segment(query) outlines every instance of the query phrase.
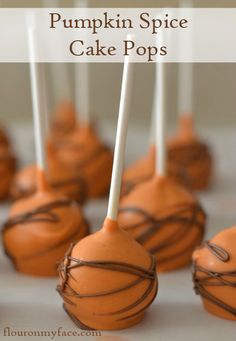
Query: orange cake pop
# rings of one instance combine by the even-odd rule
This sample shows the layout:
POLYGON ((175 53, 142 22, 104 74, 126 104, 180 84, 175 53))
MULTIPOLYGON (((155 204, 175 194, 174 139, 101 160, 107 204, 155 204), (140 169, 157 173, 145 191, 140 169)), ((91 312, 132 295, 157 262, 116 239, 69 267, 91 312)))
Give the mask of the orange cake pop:
POLYGON ((157 279, 155 271, 155 257, 151 255, 126 232, 120 229, 117 223, 117 217, 121 183, 128 118, 128 113, 130 74, 130 65, 126 59, 123 76, 121 100, 118 125, 111 185, 107 216, 101 230, 92 235, 87 237, 68 250, 64 260, 59 267, 60 281, 58 290, 64 301, 64 308, 73 321, 80 327, 84 329, 110 330, 127 328, 140 322, 147 308, 155 298, 157 291, 157 279))
POLYGON ((181 117, 180 122, 180 129, 177 135, 170 139, 168 148, 169 154, 169 159, 180 167, 185 169, 189 177, 191 184, 192 188, 198 190, 203 190, 208 188, 210 184, 212 177, 212 164, 213 162, 210 150, 208 146, 198 138, 193 129, 193 125, 192 118, 187 115, 181 117))
POLYGON ((84 239, 74 246, 71 247, 66 254, 64 261, 59 265, 60 283, 58 290, 64 300, 64 307, 67 313, 78 326, 83 329, 93 329, 104 330, 121 329, 126 328, 138 323, 142 319, 144 312, 154 299, 157 291, 157 283, 155 271, 156 262, 154 257, 150 255, 124 231, 120 229, 115 221, 106 219, 104 225, 100 231, 84 239))
POLYGON ((88 234, 88 227, 87 223, 83 217, 78 204, 54 191, 47 185, 44 178, 44 174, 39 174, 42 178, 40 187, 33 196, 17 201, 11 208, 8 221, 4 224, 3 235, 3 242, 6 253, 11 259, 17 271, 30 275, 45 276, 55 276, 57 273, 57 263, 63 256, 66 250, 70 244, 82 238, 88 234))
MULTIPOLYGON (((145 181, 149 180, 153 177, 155 170, 155 157, 156 153, 154 144, 152 145, 149 150, 148 154, 144 157, 133 164, 126 169, 123 176, 122 191, 122 196, 126 195, 138 185, 145 181)), ((168 171, 167 169, 168 174, 172 179, 186 187, 189 188, 190 186, 188 177, 184 169, 180 169, 177 165, 169 161, 168 166, 168 171)))
POLYGON ((193 276, 195 293, 201 296, 205 309, 212 314, 222 318, 236 321, 236 247, 235 249, 236 241, 236 227, 231 227, 233 228, 226 229, 219 233, 209 241, 206 242, 193 253, 193 276))
POLYGON ((56 155, 60 162, 81 176, 85 181, 88 193, 88 197, 93 198, 104 196, 108 191, 110 183, 112 166, 112 160, 113 158, 111 150, 99 139, 95 131, 91 125, 87 125, 85 126, 79 127, 72 132, 69 136, 55 146, 56 151, 56 155))
POLYGON ((201 207, 194 196, 181 186, 168 177, 160 177, 155 175, 152 179, 139 185, 121 200, 118 221, 119 225, 128 232, 150 252, 156 255, 158 263, 158 272, 174 270, 190 264, 192 253, 196 246, 200 244, 204 235, 205 221, 205 215, 201 207))

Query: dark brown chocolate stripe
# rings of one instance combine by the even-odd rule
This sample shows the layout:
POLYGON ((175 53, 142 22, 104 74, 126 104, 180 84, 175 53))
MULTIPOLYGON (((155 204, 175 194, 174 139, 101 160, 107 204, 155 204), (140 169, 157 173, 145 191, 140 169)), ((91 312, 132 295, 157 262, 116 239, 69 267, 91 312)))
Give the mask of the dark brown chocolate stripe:
POLYGON ((182 146, 178 146, 170 147, 168 151, 168 155, 171 160, 176 163, 181 163, 181 165, 187 166, 189 165, 193 162, 199 161, 203 158, 208 157, 206 158, 210 157, 210 153, 207 145, 203 143, 198 142, 194 142, 182 146))
POLYGON ((219 246, 215 244, 208 241, 207 242, 206 240, 205 245, 217 258, 223 262, 228 262, 230 259, 230 255, 226 250, 219 246))
POLYGON ((73 205, 74 205, 74 201, 68 199, 64 199, 62 200, 54 201, 36 208, 23 214, 18 215, 10 219, 4 224, 3 228, 3 232, 4 232, 8 229, 18 224, 25 224, 35 222, 46 222, 57 223, 59 220, 59 216, 55 213, 50 211, 61 207, 67 207, 73 205))
MULTIPOLYGON (((77 186, 72 192, 64 191, 67 192, 67 196, 69 196, 75 200, 80 203, 84 203, 87 197, 87 187, 84 180, 80 177, 72 177, 74 178, 69 178, 65 180, 57 181, 50 181, 50 183, 54 189, 63 189, 64 186, 74 185, 77 184, 77 186)), ((13 191, 17 193, 17 199, 20 198, 28 197, 29 196, 35 192, 35 188, 29 191, 22 188, 16 183, 15 186, 16 190, 13 191)))
MULTIPOLYGON (((121 262, 103 261, 88 261, 77 259, 71 256, 73 245, 72 245, 66 254, 64 260, 58 268, 61 279, 61 285, 57 286, 57 290, 64 300, 66 302, 71 305, 75 305, 75 303, 71 301, 71 298, 92 298, 113 295, 131 288, 139 284, 145 280, 149 280, 150 282, 144 294, 136 301, 118 311, 109 312, 102 314, 98 316, 115 315, 128 312, 133 309, 142 304, 149 295, 154 287, 156 292, 157 290, 156 263, 155 257, 150 254, 150 266, 148 270, 141 267, 121 262), (70 270, 71 270, 83 266, 112 271, 128 273, 138 277, 136 279, 120 288, 107 291, 94 293, 82 294, 78 293, 70 286, 68 282, 70 278, 76 281, 76 279, 71 275, 70 270)), ((123 320, 139 314, 148 306, 149 306, 155 297, 155 294, 144 308, 142 307, 139 311, 134 314, 118 319, 119 320, 123 320)), ((80 326, 80 322, 73 316, 72 316, 77 322, 80 326)), ((71 316, 70 312, 68 316, 71 316)))
POLYGON ((60 181, 50 182, 54 189, 63 189, 64 186, 75 185, 76 183, 77 187, 73 189, 75 190, 68 192, 67 190, 67 196, 69 196, 73 198, 80 203, 84 203, 87 197, 87 187, 85 182, 83 178, 77 176, 77 177, 66 179, 62 181, 63 180, 60 181))
MULTIPOLYGON (((139 215, 143 218, 141 221, 136 224, 132 224, 125 226, 121 226, 126 230, 131 232, 136 229, 148 224, 147 229, 145 226, 145 232, 144 232, 135 238, 139 243, 143 245, 151 239, 157 233, 161 232, 161 230, 172 224, 179 224, 179 228, 177 232, 173 233, 173 235, 168 237, 163 241, 159 244, 148 250, 152 253, 157 253, 164 249, 169 248, 179 242, 189 231, 192 226, 196 227, 200 230, 199 243, 202 239, 204 234, 204 224, 200 221, 201 217, 205 218, 205 214, 200 205, 196 204, 189 204, 187 205, 176 206, 173 210, 174 213, 168 216, 159 219, 155 217, 155 214, 151 214, 137 207, 128 207, 120 208, 119 214, 130 212, 139 215), (191 214, 189 217, 189 212, 191 214)), ((159 264, 166 262, 181 255, 186 252, 190 252, 190 251, 196 244, 196 240, 193 240, 193 244, 188 246, 186 250, 181 250, 181 252, 173 254, 169 257, 162 257, 158 254, 158 260, 159 264)))
MULTIPOLYGON (((78 161, 75 165, 75 167, 77 167, 80 169, 87 166, 87 164, 94 160, 96 158, 101 154, 105 152, 110 152, 110 150, 108 146, 104 144, 100 145, 91 152, 87 157, 82 160, 78 161)), ((83 150, 83 146, 78 144, 68 144, 68 148, 71 149, 77 149, 82 151, 83 150)), ((59 144, 57 144, 56 148, 60 149, 61 145, 59 144)), ((64 141, 63 143, 63 147, 67 146, 66 145, 64 141)))
MULTIPOLYGON (((236 271, 215 272, 204 268, 196 264, 196 261, 193 266, 193 280, 195 293, 200 296, 221 308, 236 317, 236 308, 229 305, 210 293, 206 288, 217 286, 222 287, 228 286, 236 289, 236 271), (230 280, 227 278, 235 278, 235 280, 230 280)), ((218 255, 215 256, 219 259, 218 255)))

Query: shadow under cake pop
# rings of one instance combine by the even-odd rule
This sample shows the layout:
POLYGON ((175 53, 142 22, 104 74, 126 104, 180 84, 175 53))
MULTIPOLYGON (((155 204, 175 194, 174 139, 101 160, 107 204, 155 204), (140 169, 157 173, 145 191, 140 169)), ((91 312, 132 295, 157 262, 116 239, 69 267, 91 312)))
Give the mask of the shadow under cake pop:
POLYGON ((196 294, 200 295, 205 309, 212 314, 225 319, 236 321, 236 247, 235 249, 236 241, 236 227, 232 227, 224 230, 219 233, 210 240, 202 244, 193 254, 193 277, 194 287, 196 294))

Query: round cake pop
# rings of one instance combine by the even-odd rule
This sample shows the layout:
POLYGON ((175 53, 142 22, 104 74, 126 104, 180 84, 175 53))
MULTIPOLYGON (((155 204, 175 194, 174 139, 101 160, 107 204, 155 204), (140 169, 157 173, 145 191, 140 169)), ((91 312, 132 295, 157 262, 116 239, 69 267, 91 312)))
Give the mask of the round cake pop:
MULTIPOLYGON (((145 181, 149 180, 153 177, 155 170, 155 158, 156 154, 155 147, 153 144, 150 148, 147 156, 139 160, 125 170, 123 177, 122 190, 122 196, 126 195, 138 185, 145 181)), ((179 183, 188 188, 190 188, 190 182, 188 177, 184 169, 180 169, 175 163, 169 162, 167 171, 169 176, 174 180, 179 183)))
POLYGON ((75 323, 80 327, 84 329, 110 330, 127 328, 140 322, 147 308, 155 298, 157 291, 157 279, 155 269, 155 257, 151 255, 126 232, 120 229, 117 223, 117 215, 124 155, 128 118, 128 108, 130 73, 129 64, 126 59, 123 76, 121 102, 120 108, 114 161, 107 216, 102 229, 98 232, 82 240, 77 244, 69 249, 64 260, 59 266, 60 282, 58 290, 64 301, 64 308, 75 323))
POLYGON ((69 133, 75 129, 76 125, 76 113, 75 108, 71 102, 69 101, 64 101, 59 104, 55 113, 54 116, 51 126, 52 135, 52 139, 58 139, 65 135, 69 134, 69 133))
POLYGON ((198 190, 203 190, 209 188, 212 177, 212 164, 213 162, 210 150, 208 146, 198 138, 193 129, 192 117, 188 116, 182 116, 180 120, 180 129, 176 136, 173 137, 169 142, 168 154, 171 161, 176 164, 180 167, 185 169, 189 177, 191 184, 191 188, 198 190))
POLYGON ((68 136, 55 146, 56 151, 56 155, 62 164, 81 175, 86 184, 88 197, 93 198, 100 197, 106 194, 109 188, 111 178, 112 162, 113 158, 111 150, 100 140, 91 125, 88 125, 79 127, 68 136))
MULTIPOLYGON (((51 154, 51 157, 48 157, 48 164, 47 177, 50 184, 53 189, 57 191, 71 199, 76 200, 80 204, 84 204, 87 197, 87 193, 85 181, 82 178, 76 171, 66 166, 57 160, 51 154)), ((11 199, 16 200, 27 197, 33 194, 36 190, 37 166, 35 165, 31 165, 24 168, 17 173, 16 174, 12 182, 10 190, 11 199)))
POLYGON ((226 229, 219 233, 209 241, 206 242, 193 253, 193 276, 195 293, 201 296, 205 309, 210 313, 222 318, 236 321, 236 247, 235 249, 236 241, 236 227, 226 229))
POLYGON ((152 179, 139 185, 130 193, 121 200, 118 220, 119 226, 127 231, 150 252, 156 255, 158 263, 158 271, 168 271, 184 267, 190 263, 193 250, 201 243, 204 234, 205 222, 205 215, 201 207, 194 196, 174 181, 167 177, 154 176, 152 179))
POLYGON ((78 204, 71 200, 50 189, 43 178, 40 187, 33 196, 18 201, 11 207, 8 221, 4 224, 3 235, 3 241, 6 253, 11 259, 17 271, 31 275, 44 276, 55 276, 57 273, 57 262, 61 259, 71 243, 79 240, 88 234, 88 225, 82 214, 78 204))
POLYGON ((144 312, 154 299, 157 291, 157 283, 155 271, 156 263, 155 258, 149 254, 124 231, 119 228, 116 223, 107 219, 104 224, 103 228, 98 232, 82 240, 77 244, 69 249, 64 260, 59 267, 59 271, 61 280, 58 289, 64 300, 64 307, 67 313, 80 328, 87 329, 94 329, 103 330, 127 328, 137 323, 142 319, 144 312))

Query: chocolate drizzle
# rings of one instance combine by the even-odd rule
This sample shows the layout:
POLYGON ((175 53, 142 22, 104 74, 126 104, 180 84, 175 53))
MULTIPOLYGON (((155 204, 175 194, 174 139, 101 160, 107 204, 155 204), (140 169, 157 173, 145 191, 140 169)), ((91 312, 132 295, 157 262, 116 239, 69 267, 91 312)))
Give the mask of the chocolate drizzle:
POLYGON ((200 205, 195 203, 191 204, 179 205, 172 208, 172 212, 165 216, 162 211, 157 214, 151 214, 140 208, 136 207, 124 207, 119 209, 119 216, 122 217, 122 214, 130 213, 141 217, 140 221, 134 224, 120 226, 132 234, 140 244, 144 245, 148 242, 155 236, 155 237, 165 229, 171 230, 171 225, 175 225, 173 232, 163 240, 151 248, 148 248, 149 252, 153 253, 158 255, 158 262, 159 264, 171 261, 171 259, 182 256, 184 253, 191 252, 198 243, 202 240, 204 233, 204 228, 205 214, 200 205), (160 252, 168 249, 180 242, 188 235, 193 228, 197 228, 199 231, 199 236, 197 240, 196 239, 189 243, 187 247, 179 252, 174 254, 172 252, 170 256, 162 256, 160 252))
POLYGON ((193 163, 198 162, 201 160, 210 156, 209 150, 207 145, 203 143, 197 142, 193 142, 180 146, 174 146, 169 148, 168 154, 170 159, 174 162, 178 164, 181 163, 182 166, 187 167, 193 163))
POLYGON ((199 142, 190 142, 180 146, 170 146, 168 152, 168 156, 169 160, 178 166, 186 170, 189 176, 191 181, 190 186, 196 189, 203 189, 208 186, 212 167, 212 159, 210 151, 207 145, 203 143, 199 142))
MULTIPOLYGON (((65 256, 64 261, 60 264, 58 269, 61 280, 61 284, 57 288, 57 290, 64 300, 69 305, 77 305, 80 299, 101 297, 105 296, 114 295, 134 287, 146 280, 149 281, 146 291, 137 300, 121 309, 100 314, 95 314, 98 316, 114 316, 117 321, 128 319, 140 314, 150 305, 155 298, 157 290, 156 261, 154 256, 150 254, 150 266, 147 270, 139 266, 121 262, 109 261, 88 261, 81 259, 77 259, 71 256, 73 246, 72 244, 65 256), (118 272, 130 274, 136 277, 133 281, 119 288, 95 293, 82 294, 74 290, 71 283, 76 280, 71 273, 72 270, 80 267, 86 267, 118 272), (155 287, 155 292, 146 305, 133 313, 131 311, 141 305, 149 296, 153 289, 155 287), (125 316, 117 316, 115 315, 125 314, 125 316), (78 300, 75 304, 75 299, 78 300)), ((69 309, 64 306, 65 309, 74 322, 83 329, 90 329, 90 327, 83 325, 69 310, 69 309)))
MULTIPOLYGON (((67 196, 77 201, 78 203, 83 204, 85 201, 87 197, 87 187, 85 182, 82 177, 77 176, 72 178, 68 178, 64 180, 50 181, 50 184, 54 189, 64 191, 66 195, 67 196), (68 186, 75 186, 71 190, 64 188, 68 186)), ((34 193, 35 192, 35 188, 26 188, 28 189, 23 188, 16 182, 12 187, 12 197, 16 199, 24 198, 28 197, 34 193)))
MULTIPOLYGON (((214 304, 236 317, 236 307, 233 307, 223 301, 211 293, 209 290, 212 287, 227 287, 236 288, 236 271, 224 271, 222 272, 209 270, 197 264, 197 262, 194 262, 193 269, 193 275, 194 289, 197 295, 198 295, 214 304)), ((211 253, 222 262, 227 263, 230 259, 230 255, 228 251, 221 247, 208 241, 202 245, 202 247, 206 246, 211 253)))
POLYGON ((3 231, 4 233, 7 229, 11 228, 16 225, 21 224, 25 224, 35 222, 43 222, 58 223, 60 219, 60 217, 54 212, 51 210, 56 209, 62 207, 67 207, 73 205, 73 201, 72 201, 68 199, 64 199, 62 200, 54 201, 36 208, 31 211, 16 216, 10 219, 4 224, 3 231))

